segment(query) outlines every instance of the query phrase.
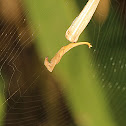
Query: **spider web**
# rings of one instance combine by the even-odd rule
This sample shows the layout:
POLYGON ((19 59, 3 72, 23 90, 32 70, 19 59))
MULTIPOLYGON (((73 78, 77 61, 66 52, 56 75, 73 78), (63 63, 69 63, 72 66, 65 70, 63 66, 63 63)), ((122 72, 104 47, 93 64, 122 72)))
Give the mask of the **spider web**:
POLYGON ((102 87, 104 88, 102 89, 106 91, 106 100, 109 101, 109 104, 115 120, 117 121, 117 125, 119 125, 123 126, 126 124, 125 119, 126 117, 125 112, 125 108, 124 106, 126 105, 125 101, 126 91, 126 80, 125 76, 126 72, 126 61, 125 56, 126 58, 125 45, 125 33, 126 35, 125 26, 125 22, 126 24, 125 17, 126 14, 125 9, 125 1, 116 1, 112 0, 111 3, 110 9, 109 16, 107 20, 104 25, 102 25, 96 26, 95 30, 97 31, 94 36, 98 36, 94 40, 98 42, 93 44, 95 48, 93 52, 93 59, 92 63, 93 65, 95 61, 95 66, 98 71, 98 75, 94 75, 94 77, 98 77, 101 81, 102 87))
MULTIPOLYGON (((82 117, 82 107, 86 113, 86 103, 88 106, 88 100, 90 100, 90 96, 87 97, 83 92, 85 92, 85 83, 90 85, 90 82, 85 81, 85 74, 87 78, 91 80, 98 80, 100 87, 96 93, 98 96, 103 94, 100 92, 105 92, 105 96, 103 100, 108 103, 109 109, 114 121, 114 125, 125 126, 126 122, 125 120, 126 116, 125 111, 126 101, 125 103, 126 89, 126 81, 125 77, 126 71, 125 33, 126 35, 125 26, 125 0, 120 1, 114 0, 110 2, 109 14, 105 22, 100 23, 94 19, 90 23, 83 34, 80 36, 84 36, 86 40, 90 41, 93 47, 89 52, 82 46, 74 49, 67 54, 56 67, 56 70, 50 74, 46 69, 43 64, 44 57, 48 54, 51 58, 60 48, 69 42, 63 43, 64 39, 64 31, 67 27, 66 23, 69 18, 59 20, 57 15, 55 15, 55 11, 60 10, 60 6, 48 12, 43 11, 46 7, 48 11, 51 4, 45 5, 48 3, 44 2, 41 11, 42 15, 36 14, 36 16, 43 17, 42 24, 40 19, 39 24, 34 24, 27 16, 35 12, 31 12, 23 3, 23 1, 14 0, 10 2, 7 0, 1 0, 0 23, 0 86, 1 84, 0 93, 0 125, 25 126, 61 126, 72 125, 83 126, 89 125, 94 126, 98 123, 93 124, 86 114, 82 117), (52 18, 52 23, 47 24, 46 19, 53 13, 53 18, 59 21, 55 22, 52 18), (95 70, 95 72, 87 72, 85 66, 85 62, 89 68, 95 70), (50 45, 46 42, 52 40, 53 44, 49 46, 50 45), (90 56, 90 61, 85 61, 86 58, 90 56), (56 25, 60 28, 55 29, 56 25), (61 31, 56 31, 60 29, 64 29, 61 31), (55 35, 59 32, 62 34, 55 35), (41 42, 40 36, 43 37, 41 42), (59 23, 62 20, 64 22, 59 23), (84 50, 86 50, 86 55, 84 50)), ((83 5, 81 0, 76 2, 81 11, 83 5)), ((64 1, 66 7, 72 2, 70 1, 64 1)), ((94 87, 92 82, 90 88, 94 87)), ((36 6, 33 2, 33 7, 36 6)), ((63 10, 66 11, 64 6, 63 10)), ((59 4, 58 0, 56 4, 59 4)), ((103 125, 107 126, 107 123, 103 125)))

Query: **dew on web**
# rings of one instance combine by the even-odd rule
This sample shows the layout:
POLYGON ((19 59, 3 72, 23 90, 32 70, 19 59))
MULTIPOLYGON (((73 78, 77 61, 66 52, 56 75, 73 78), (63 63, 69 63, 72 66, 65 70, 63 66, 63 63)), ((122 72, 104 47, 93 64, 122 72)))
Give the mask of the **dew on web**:
POLYGON ((123 61, 119 60, 119 64, 121 64, 121 62, 123 61))
MULTIPOLYGON (((118 18, 117 22, 116 20, 115 22, 113 17, 112 20, 107 21, 109 22, 108 24, 113 22, 115 24, 113 25, 119 26, 117 29, 114 27, 110 29, 110 25, 108 25, 106 32, 101 28, 101 31, 104 33, 98 33, 100 37, 100 35, 104 34, 102 37, 98 38, 99 40, 95 46, 94 44, 95 49, 93 50, 93 59, 91 63, 96 67, 95 69, 97 69, 98 77, 97 77, 101 83, 101 87, 102 87, 106 94, 106 98, 104 99, 108 100, 112 110, 115 116, 114 116, 119 124, 120 125, 125 125, 126 122, 124 121, 126 117, 126 115, 124 112, 126 109, 123 107, 121 107, 126 105, 124 101, 125 101, 126 89, 126 81, 125 77, 126 73, 125 67, 126 69, 126 63, 125 56, 126 58, 125 45, 125 37, 124 37, 126 32, 125 27, 126 26, 125 24, 126 22, 123 20, 126 13, 126 11, 125 11, 122 9, 121 11, 117 10, 116 9, 115 14, 118 18), (122 18, 123 22, 122 25, 118 23, 121 21, 122 18), (121 16, 116 14, 119 12, 121 15, 121 16), (97 50, 97 55, 95 52, 94 50, 97 50), (123 10, 125 14, 124 15, 122 14, 123 10), (122 114, 122 115, 118 113, 119 112, 123 113, 122 114), (118 108, 122 108, 120 110, 120 112, 118 108), (93 62, 94 62, 96 64, 94 65, 93 62), (100 44, 103 43, 105 44, 100 44), (115 36, 115 40, 114 38, 115 36)), ((119 9, 121 5, 119 1, 117 1, 118 3, 119 9)), ((123 0, 123 4, 125 5, 125 3, 123 0)), ((97 34, 98 29, 97 30, 95 34, 97 34)))
POLYGON ((100 67, 100 64, 98 64, 98 67, 100 67))
POLYGON ((110 88, 112 88, 112 85, 109 81, 108 86, 110 88))
POLYGON ((126 87, 123 87, 122 89, 123 93, 126 89, 126 87))
POLYGON ((105 64, 104 69, 106 69, 106 65, 105 64))
POLYGON ((96 49, 94 49, 93 52, 96 52, 96 49))
POLYGON ((103 82, 106 80, 103 78, 102 81, 103 82))
POLYGON ((125 68, 123 67, 125 66, 121 65, 121 69, 125 68))
POLYGON ((102 73, 102 76, 104 76, 104 73, 102 73))
POLYGON ((118 86, 117 89, 120 89, 120 86, 118 86))
POLYGON ((116 64, 113 62, 112 65, 113 66, 116 64))
POLYGON ((126 68, 126 63, 125 66, 126 68))
POLYGON ((105 84, 104 85, 103 83, 102 88, 105 88, 105 84))
POLYGON ((119 84, 117 81, 115 84, 116 88, 119 84))
POLYGON ((111 57, 110 60, 111 62, 113 59, 113 57, 111 57))
POLYGON ((116 72, 117 71, 116 68, 112 71, 116 72))

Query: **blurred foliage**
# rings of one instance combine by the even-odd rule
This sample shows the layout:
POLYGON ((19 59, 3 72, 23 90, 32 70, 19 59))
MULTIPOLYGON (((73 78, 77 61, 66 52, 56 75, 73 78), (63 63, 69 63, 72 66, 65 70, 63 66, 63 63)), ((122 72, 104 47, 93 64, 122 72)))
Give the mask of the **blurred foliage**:
MULTIPOLYGON (((85 46, 80 46, 73 49, 64 56, 59 64, 55 68, 53 73, 49 73, 58 78, 62 81, 62 87, 64 87, 69 106, 74 118, 79 125, 96 126, 114 126, 116 125, 113 119, 110 109, 108 105, 107 100, 105 100, 105 94, 101 87, 99 78, 93 78, 93 75, 97 75, 97 70, 90 65, 91 61, 91 53, 89 49, 85 46)), ((63 46, 69 43, 65 38, 65 32, 79 12, 78 6, 74 0, 70 0, 66 1, 62 0, 58 1, 54 0, 36 1, 26 0, 25 3, 29 13, 29 17, 30 21, 32 20, 35 25, 35 29, 39 29, 37 34, 38 38, 38 43, 35 43, 41 58, 43 55, 43 61, 45 56, 49 56, 50 60, 54 56, 57 51, 63 46)), ((83 33, 78 41, 92 41, 93 33, 91 30, 93 25, 91 22, 88 27, 83 33)), ((85 2, 80 1, 81 5, 84 6, 85 2)), ((96 47, 95 43, 90 42, 94 45, 92 46, 96 47)), ((93 41, 96 41, 94 36, 93 41)), ((96 24, 95 27, 100 26, 96 24)), ((93 65, 95 67, 95 61, 93 65)))
MULTIPOLYGON (((125 32, 126 34, 125 25, 124 8, 123 4, 119 4, 118 1, 111 1, 111 7, 107 2, 106 7, 103 3, 102 5, 107 11, 102 11, 98 10, 96 14, 87 27, 81 35, 78 41, 89 41, 93 45, 93 49, 88 49, 88 47, 84 45, 74 48, 64 55, 59 64, 57 65, 52 73, 48 72, 43 64, 45 56, 49 56, 49 61, 58 51, 61 47, 71 43, 65 39, 65 33, 67 29, 75 18, 83 8, 87 1, 77 0, 28 0, 24 0, 24 10, 26 10, 26 16, 28 16, 29 25, 31 24, 32 29, 35 33, 38 40, 35 44, 39 56, 41 60, 43 73, 42 75, 44 76, 44 72, 49 75, 52 82, 51 75, 62 83, 58 86, 60 86, 65 94, 69 108, 76 123, 80 126, 114 126, 118 125, 125 126, 126 122, 125 120, 126 116, 125 111, 125 94, 126 96, 125 88, 126 90, 125 84, 126 80, 125 76, 126 74, 126 70, 123 68, 126 67, 126 63, 125 56, 126 58, 125 43, 125 32), (103 20, 99 21, 100 17, 103 20), (107 17, 101 17, 105 15, 107 17), (103 14, 105 12, 108 14, 103 14)), ((5 106, 4 105, 4 87, 1 81, 0 92, 0 123, 2 119, 5 106)), ((103 0, 109 2, 109 0, 103 0)))

